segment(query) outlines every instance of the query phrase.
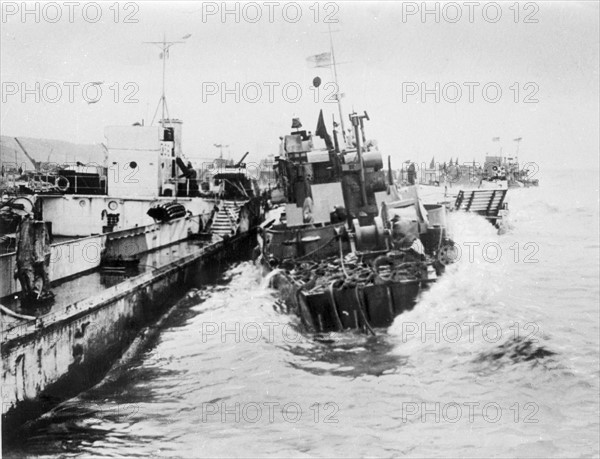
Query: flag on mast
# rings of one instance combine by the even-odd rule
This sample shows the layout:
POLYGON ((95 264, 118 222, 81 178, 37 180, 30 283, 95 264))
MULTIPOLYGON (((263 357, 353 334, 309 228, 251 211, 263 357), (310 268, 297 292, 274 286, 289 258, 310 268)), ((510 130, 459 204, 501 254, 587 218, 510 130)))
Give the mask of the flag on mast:
POLYGON ((328 67, 332 65, 331 52, 326 52, 320 54, 314 55, 307 58, 307 62, 310 64, 313 64, 313 67, 328 67))
POLYGON ((329 135, 327 131, 323 116, 322 110, 320 110, 317 126, 314 134, 320 137, 325 141, 328 150, 333 150, 333 144, 329 135))

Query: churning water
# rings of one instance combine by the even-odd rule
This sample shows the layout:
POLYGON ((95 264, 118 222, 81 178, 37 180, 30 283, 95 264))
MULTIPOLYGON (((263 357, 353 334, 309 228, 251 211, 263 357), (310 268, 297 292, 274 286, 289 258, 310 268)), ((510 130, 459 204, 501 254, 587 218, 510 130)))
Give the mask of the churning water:
POLYGON ((539 188, 509 190, 511 228, 502 236, 478 216, 456 214, 451 217, 455 239, 461 248, 461 259, 423 296, 414 310, 398 317, 392 327, 371 337, 359 334, 312 335, 301 332, 297 318, 283 314, 274 292, 265 286, 260 270, 249 262, 231 266, 215 284, 200 286, 180 302, 149 346, 104 383, 63 404, 24 430, 21 445, 3 453, 11 455, 232 457, 267 456, 313 457, 317 456, 522 457, 597 457, 599 453, 599 296, 598 171, 546 174, 539 188))

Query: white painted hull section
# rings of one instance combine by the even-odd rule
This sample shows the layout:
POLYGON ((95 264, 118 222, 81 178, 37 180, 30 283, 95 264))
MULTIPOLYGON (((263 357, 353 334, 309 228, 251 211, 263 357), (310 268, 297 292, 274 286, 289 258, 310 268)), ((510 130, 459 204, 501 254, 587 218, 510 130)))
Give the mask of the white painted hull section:
MULTIPOLYGON (((150 208, 162 203, 175 201, 173 197, 147 198, 123 198, 100 195, 63 195, 61 196, 43 196, 43 210, 44 220, 52 222, 52 232, 54 236, 81 237, 104 233, 103 228, 109 224, 108 215, 118 215, 117 223, 113 226, 112 231, 116 231, 150 225, 155 221, 146 213, 150 208)), ((214 204, 205 199, 199 198, 178 198, 177 201, 184 205, 191 214, 198 215, 210 212, 214 204)))
MULTIPOLYGON (((124 256, 132 256, 136 254, 155 249, 186 239, 191 232, 198 232, 200 220, 209 218, 208 214, 180 218, 162 223, 153 223, 149 225, 132 229, 91 236, 70 241, 52 244, 51 249, 50 276, 51 281, 58 281, 99 267, 102 254, 119 253, 124 256), (110 244, 106 243, 110 238, 110 244)), ((16 266, 16 253, 0 254, 0 298, 18 293, 21 289, 18 280, 14 279, 14 274, 16 266)))

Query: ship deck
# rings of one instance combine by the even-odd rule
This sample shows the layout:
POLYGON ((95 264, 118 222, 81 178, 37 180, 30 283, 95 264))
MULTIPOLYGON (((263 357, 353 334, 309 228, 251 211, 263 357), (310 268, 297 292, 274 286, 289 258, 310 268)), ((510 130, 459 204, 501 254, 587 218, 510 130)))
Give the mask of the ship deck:
POLYGON ((446 202, 454 202, 458 194, 460 187, 455 186, 446 190, 444 186, 438 186, 419 184, 418 187, 418 195, 424 204, 434 204, 446 202))
MULTIPOLYGON (((192 254, 199 251, 211 242, 206 241, 186 240, 142 254, 138 266, 133 268, 124 270, 107 270, 100 268, 58 283, 52 286, 52 290, 55 295, 54 301, 50 304, 38 307, 22 307, 18 295, 2 299, 0 304, 18 314, 29 316, 39 317, 62 309, 69 305, 98 294, 104 290, 139 275, 165 266, 178 259, 192 254)), ((2 323, 3 327, 16 325, 21 319, 2 313, 2 323)))

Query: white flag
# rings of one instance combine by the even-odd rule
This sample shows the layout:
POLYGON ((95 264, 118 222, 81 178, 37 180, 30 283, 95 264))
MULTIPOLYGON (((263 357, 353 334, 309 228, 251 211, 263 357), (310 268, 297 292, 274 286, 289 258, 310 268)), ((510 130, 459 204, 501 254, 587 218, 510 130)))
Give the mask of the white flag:
POLYGON ((307 60, 309 63, 313 64, 314 67, 327 67, 331 65, 331 53, 327 52, 308 57, 307 60))

